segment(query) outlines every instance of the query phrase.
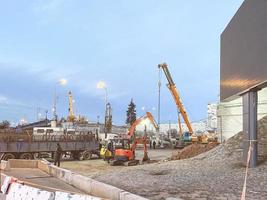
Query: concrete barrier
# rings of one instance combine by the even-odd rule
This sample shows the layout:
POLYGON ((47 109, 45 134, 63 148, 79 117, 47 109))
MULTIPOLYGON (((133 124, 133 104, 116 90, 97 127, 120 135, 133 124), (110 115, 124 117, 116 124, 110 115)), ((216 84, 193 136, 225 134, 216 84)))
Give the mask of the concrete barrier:
POLYGON ((63 181, 69 184, 71 184, 73 172, 72 172, 69 170, 63 169, 53 165, 48 165, 49 170, 48 174, 58 178, 63 181))
POLYGON ((110 185, 97 181, 88 177, 83 176, 72 172, 72 171, 60 168, 46 161, 40 161, 40 167, 42 164, 42 168, 50 175, 56 177, 65 182, 73 186, 86 193, 87 194, 104 198, 112 200, 147 200, 147 199, 137 195, 135 195, 131 193, 110 185))
POLYGON ((101 198, 89 196, 84 195, 72 194, 65 193, 61 192, 56 192, 55 195, 55 200, 101 200, 101 198))
POLYGON ((35 199, 50 200, 54 200, 55 198, 55 194, 52 192, 50 192, 35 188, 24 185, 17 183, 12 183, 10 186, 8 193, 6 196, 6 200, 18 200, 35 199))
POLYGON ((63 181, 68 184, 73 186, 89 195, 97 196, 103 198, 113 200, 145 200, 147 199, 118 188, 101 182, 95 180, 72 172, 72 171, 60 168, 43 159, 44 160, 17 160, 1 161, 1 169, 15 168, 38 168, 46 173, 63 181))
POLYGON ((38 162, 37 167, 41 170, 49 174, 49 166, 52 164, 45 160, 38 160, 38 162))
POLYGON ((47 191, 37 188, 22 184, 22 182, 18 182, 11 177, 4 175, 3 178, 4 182, 1 187, 1 191, 3 192, 3 198, 5 198, 5 200, 29 200, 27 199, 37 200, 41 199, 42 200, 101 200, 102 198, 95 197, 90 195, 74 194, 65 192, 61 192, 55 191, 57 192, 51 192, 47 191))
POLYGON ((30 160, 14 159, 9 159, 8 161, 10 168, 38 168, 38 160, 30 160))
POLYGON ((2 160, 0 166, 1 171, 2 170, 7 170, 5 171, 10 170, 10 167, 9 162, 2 160))

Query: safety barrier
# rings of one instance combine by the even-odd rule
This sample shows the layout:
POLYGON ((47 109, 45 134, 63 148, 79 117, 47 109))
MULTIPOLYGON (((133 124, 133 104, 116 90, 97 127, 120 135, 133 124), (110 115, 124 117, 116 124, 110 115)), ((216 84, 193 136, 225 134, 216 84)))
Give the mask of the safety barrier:
MULTIPOLYGON (((84 176, 75 173, 69 170, 63 169, 56 166, 47 161, 48 160, 42 159, 44 160, 34 160, 30 161, 22 160, 17 160, 1 161, 1 167, 5 170, 12 168, 20 167, 33 168, 38 168, 43 171, 50 175, 59 179, 68 184, 73 186, 78 189, 89 195, 95 196, 106 199, 115 200, 147 200, 147 199, 137 195, 131 193, 110 185, 106 184, 84 176)), ((72 194, 65 193, 59 192, 57 196, 55 192, 55 199, 58 195, 58 198, 65 197, 72 194)), ((75 194, 72 198, 72 200, 78 199, 87 200, 83 197, 79 198, 79 194, 75 194)), ((61 199, 67 199, 66 197, 61 199)))
POLYGON ((110 185, 103 183, 87 177, 74 173, 69 170, 63 169, 53 165, 47 161, 43 160, 44 161, 38 161, 42 163, 38 164, 44 168, 46 173, 53 176, 58 178, 63 181, 77 188, 86 193, 91 195, 113 200, 145 200, 147 199, 140 196, 139 196, 110 185))
POLYGON ((4 180, 3 183, 1 187, 1 192, 6 195, 5 196, 5 200, 24 200, 28 199, 39 200, 39 199, 46 200, 101 200, 101 198, 91 196, 87 195, 77 194, 73 194, 61 191, 51 192, 40 189, 26 185, 25 186, 23 182, 20 182, 17 180, 11 177, 3 175, 4 180))

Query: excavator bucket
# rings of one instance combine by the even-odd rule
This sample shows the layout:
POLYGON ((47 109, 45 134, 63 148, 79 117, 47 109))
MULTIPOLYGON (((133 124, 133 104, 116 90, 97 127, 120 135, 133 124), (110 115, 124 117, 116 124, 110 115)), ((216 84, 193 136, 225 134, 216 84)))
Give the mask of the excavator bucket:
POLYGON ((148 161, 149 159, 147 152, 146 153, 145 151, 144 156, 142 161, 148 161))

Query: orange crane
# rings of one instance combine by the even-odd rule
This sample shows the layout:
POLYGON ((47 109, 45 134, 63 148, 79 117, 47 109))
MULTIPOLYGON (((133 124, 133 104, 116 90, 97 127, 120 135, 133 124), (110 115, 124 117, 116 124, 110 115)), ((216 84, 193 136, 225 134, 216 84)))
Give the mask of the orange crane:
MULTIPOLYGON (((175 84, 173 80, 169 71, 168 66, 166 63, 162 63, 164 64, 159 64, 158 66, 160 69, 161 67, 164 72, 168 82, 167 86, 169 89, 173 97, 177 107, 182 116, 185 123, 188 129, 190 135, 194 134, 193 133, 193 129, 189 120, 188 116, 184 107, 181 100, 180 96, 178 92, 175 84)), ((178 118, 180 131, 181 131, 181 127, 179 113, 178 114, 178 118)))
POLYGON ((135 137, 135 130, 136 126, 140 124, 143 121, 147 119, 152 123, 156 130, 160 129, 159 128, 153 116, 150 112, 146 112, 146 115, 143 116, 139 118, 133 123, 128 132, 127 137, 129 146, 125 148, 117 149, 116 148, 115 153, 114 160, 110 163, 113 165, 124 163, 122 164, 127 165, 136 165, 139 161, 135 159, 135 151, 138 143, 139 144, 143 144, 144 148, 143 150, 144 152, 143 161, 145 161, 149 160, 148 156, 147 147, 147 136, 145 135, 141 137, 135 137), (130 146, 131 141, 133 141, 131 145, 130 146))

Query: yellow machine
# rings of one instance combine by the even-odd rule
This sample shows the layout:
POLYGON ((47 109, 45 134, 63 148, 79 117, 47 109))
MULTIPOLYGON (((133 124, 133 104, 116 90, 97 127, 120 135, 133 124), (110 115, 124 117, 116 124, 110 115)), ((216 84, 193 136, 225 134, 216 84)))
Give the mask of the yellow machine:
POLYGON ((108 161, 112 158, 113 158, 114 155, 113 155, 112 151, 108 149, 108 144, 104 144, 101 149, 100 152, 100 156, 103 160, 107 160, 108 161))
POLYGON ((114 153, 116 150, 117 149, 125 148, 128 149, 130 148, 129 140, 125 138, 115 138, 105 141, 104 145, 102 142, 102 146, 100 152, 100 156, 103 160, 108 161, 114 158, 114 153))
POLYGON ((70 90, 68 94, 69 100, 69 112, 68 121, 70 122, 74 122, 76 118, 74 114, 73 105, 73 98, 72 93, 70 90))

